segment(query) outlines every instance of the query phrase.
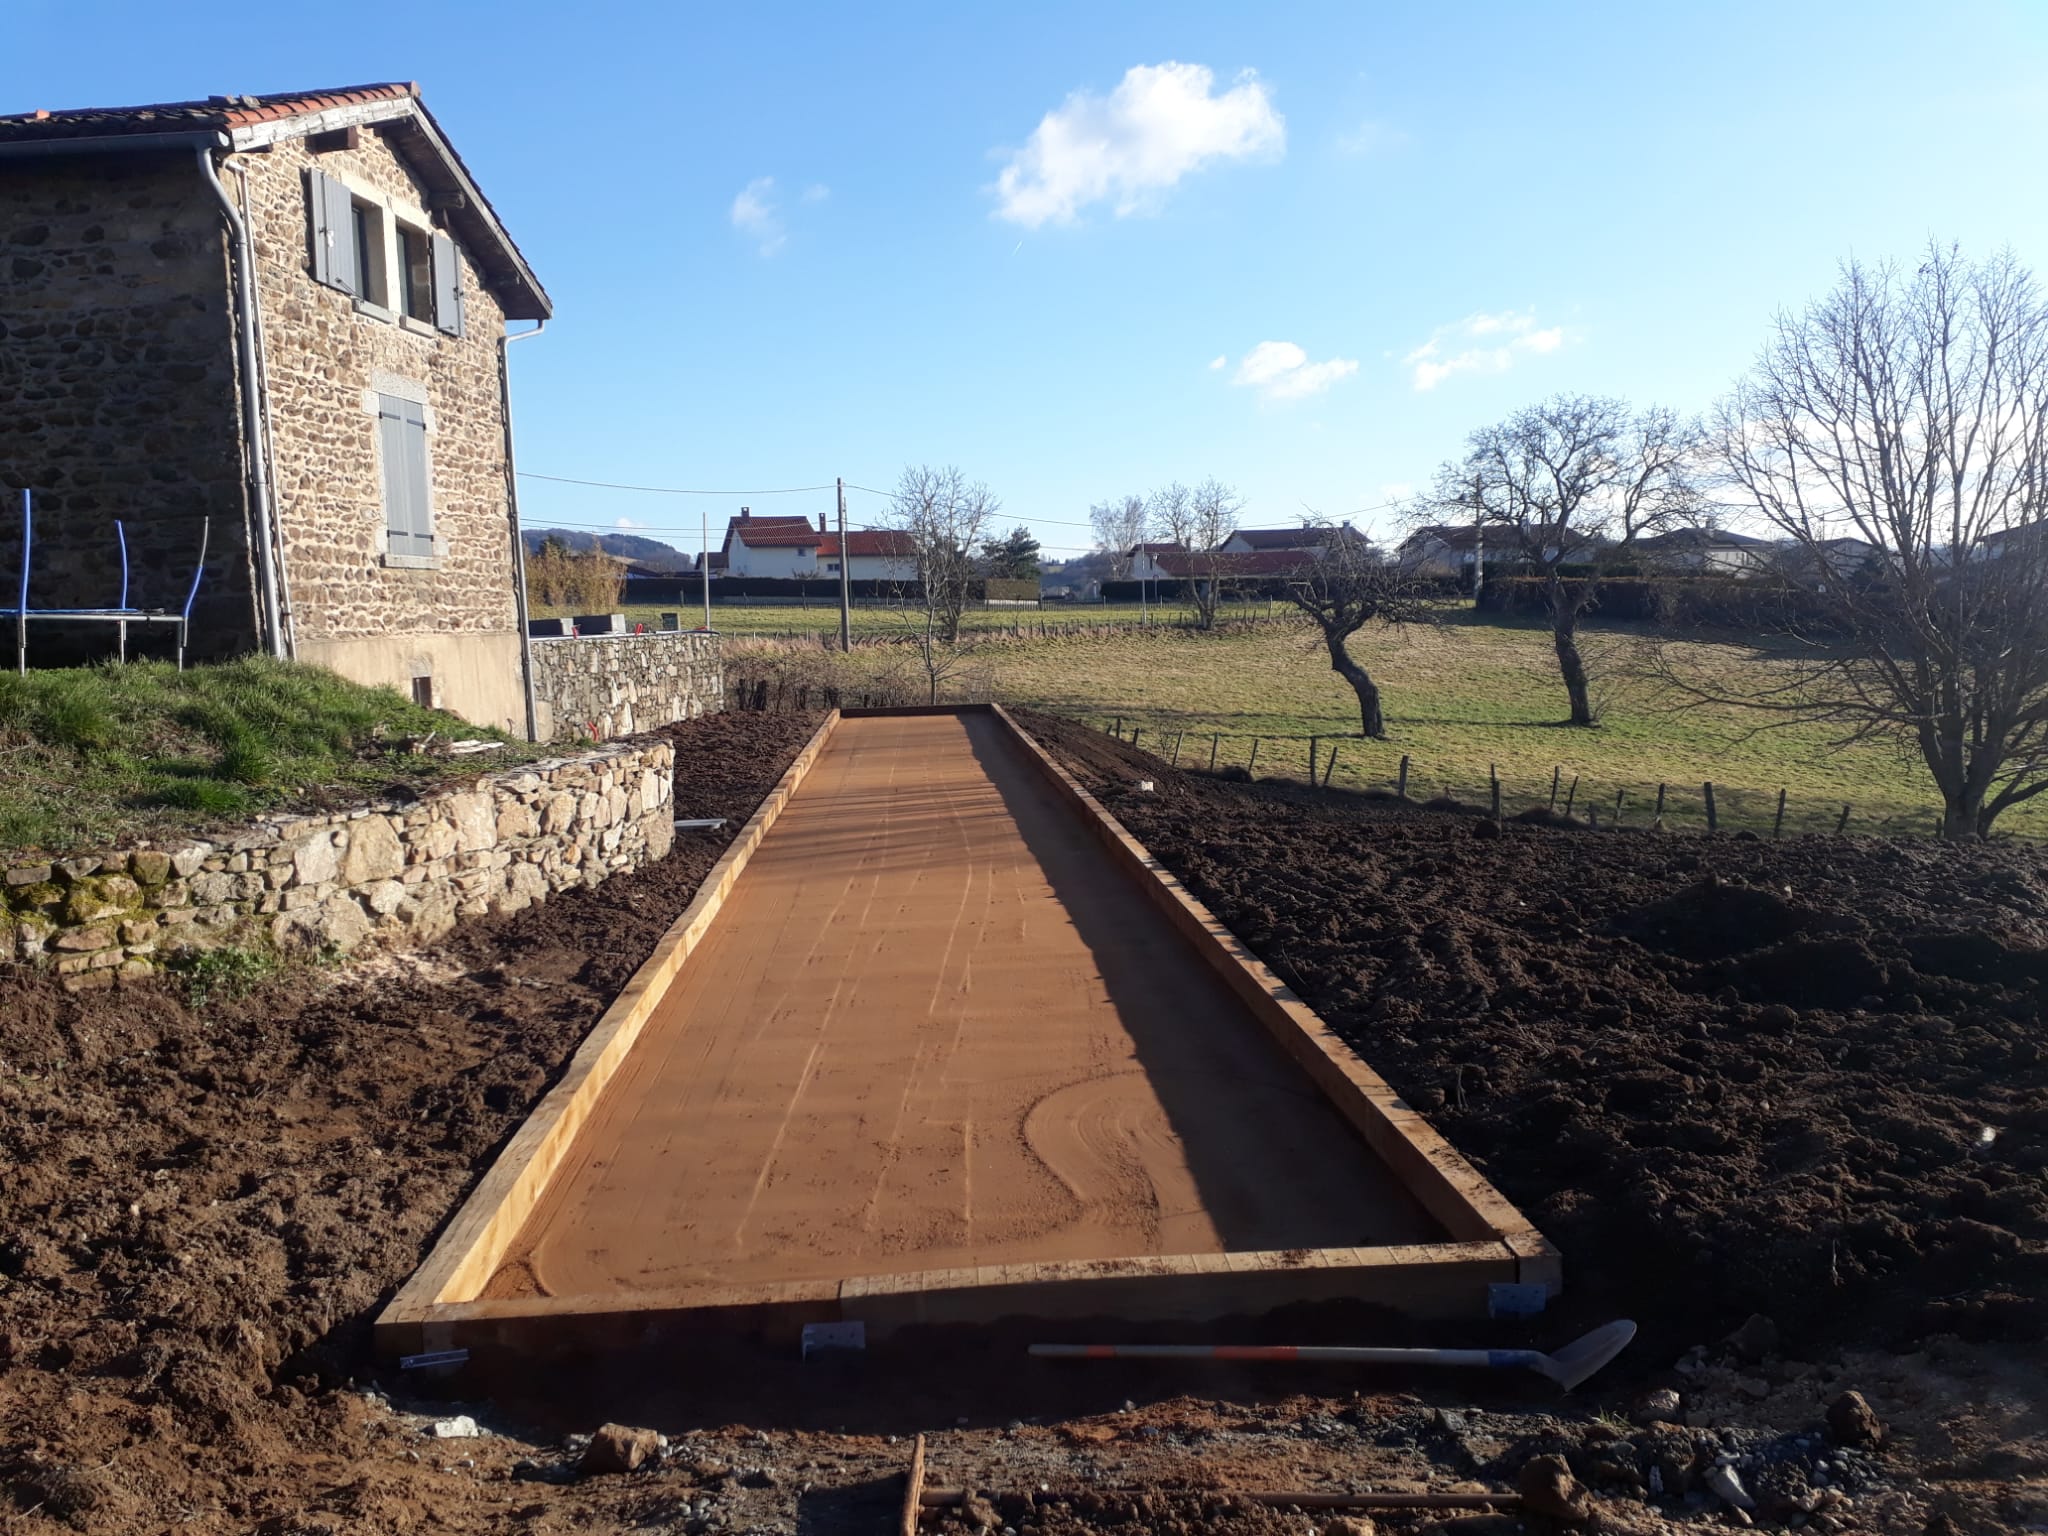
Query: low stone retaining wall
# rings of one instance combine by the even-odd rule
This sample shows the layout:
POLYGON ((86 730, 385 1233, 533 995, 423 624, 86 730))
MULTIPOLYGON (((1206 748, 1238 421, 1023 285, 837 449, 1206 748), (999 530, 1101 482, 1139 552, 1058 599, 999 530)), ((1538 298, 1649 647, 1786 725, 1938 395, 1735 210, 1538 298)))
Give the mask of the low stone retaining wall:
POLYGON ((398 944, 438 938, 461 917, 518 910, 570 885, 593 885, 667 854, 673 838, 673 746, 641 740, 482 776, 411 802, 386 801, 332 814, 272 818, 231 839, 128 850, 8 869, 0 877, 0 959, 49 962, 74 990, 148 973, 183 949, 253 941, 289 949, 346 951, 373 937, 398 944))
POLYGON ((724 687, 718 635, 680 631, 659 631, 646 633, 534 639, 530 642, 535 689, 537 737, 545 742, 580 733, 602 740, 648 730, 724 709, 724 687))

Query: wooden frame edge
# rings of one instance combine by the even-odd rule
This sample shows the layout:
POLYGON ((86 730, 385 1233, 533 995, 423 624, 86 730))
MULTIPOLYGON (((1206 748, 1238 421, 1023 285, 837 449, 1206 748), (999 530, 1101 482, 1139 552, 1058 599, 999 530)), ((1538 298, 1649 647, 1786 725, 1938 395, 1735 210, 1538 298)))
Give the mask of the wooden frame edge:
POLYGON ((1516 1253, 1519 1277, 1555 1293, 1562 1289, 1561 1256, 1542 1234, 1300 999, 999 704, 991 709, 1064 797, 1081 809, 1120 863, 1173 919, 1177 928, 1225 980, 1433 1216, 1443 1224, 1452 1241, 1499 1241, 1516 1253))
POLYGON ((585 1119, 634 1044, 650 1012, 717 915, 736 880, 821 753, 842 718, 837 710, 830 712, 706 876, 690 902, 584 1038, 560 1078, 517 1128, 415 1271, 375 1320, 377 1334, 429 1324, 454 1292, 481 1290, 536 1204, 585 1119))

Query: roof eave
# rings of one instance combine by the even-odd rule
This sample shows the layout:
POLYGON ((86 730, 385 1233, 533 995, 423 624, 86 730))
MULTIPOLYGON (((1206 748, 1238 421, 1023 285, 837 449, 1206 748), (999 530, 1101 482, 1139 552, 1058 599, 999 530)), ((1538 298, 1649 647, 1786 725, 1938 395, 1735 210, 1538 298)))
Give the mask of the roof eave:
POLYGON ((429 150, 435 168, 453 183, 451 190, 461 195, 463 207, 450 213, 451 223, 473 222, 483 239, 476 242, 492 249, 504 265, 483 268, 478 275, 498 299, 506 320, 544 320, 552 317, 552 305, 548 295, 424 105, 414 96, 344 104, 317 111, 232 128, 231 147, 244 152, 264 149, 279 142, 352 127, 395 124, 417 134, 429 150))

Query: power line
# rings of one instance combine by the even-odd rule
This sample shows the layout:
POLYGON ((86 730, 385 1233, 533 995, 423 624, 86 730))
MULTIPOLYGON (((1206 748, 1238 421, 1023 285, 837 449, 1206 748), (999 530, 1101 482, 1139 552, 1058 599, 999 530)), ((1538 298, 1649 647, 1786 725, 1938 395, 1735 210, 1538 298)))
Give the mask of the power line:
MULTIPOLYGON (((740 497, 835 491, 835 484, 760 490, 721 490, 644 486, 556 476, 528 471, 517 471, 519 477, 556 483, 649 494, 740 497)), ((1093 529, 1093 521, 1078 521, 1029 516, 1019 519, 1030 526, 1053 526, 1093 529)), ((894 502, 896 493, 846 482, 845 489, 875 495, 894 502)), ((1356 516, 1397 507, 1397 501, 1356 508, 1350 515, 1356 516)), ((556 524, 565 527, 608 527, 613 525, 570 523, 556 524)), ((873 525, 861 525, 864 531, 880 531, 873 525)))
POLYGON ((834 490, 833 484, 786 488, 747 490, 718 490, 644 486, 562 477, 527 471, 517 471, 518 477, 566 484, 652 494, 722 496, 757 496, 805 493, 834 490))

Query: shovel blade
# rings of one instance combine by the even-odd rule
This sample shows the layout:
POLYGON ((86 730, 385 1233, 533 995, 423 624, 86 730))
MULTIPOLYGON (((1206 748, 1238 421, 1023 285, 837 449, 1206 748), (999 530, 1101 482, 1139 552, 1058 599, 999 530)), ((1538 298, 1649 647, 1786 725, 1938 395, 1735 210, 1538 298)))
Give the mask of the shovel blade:
POLYGON ((1629 1320, 1617 1320, 1595 1329, 1548 1355, 1542 1372, 1567 1390, 1574 1389, 1615 1359, 1633 1339, 1638 1326, 1629 1320))

